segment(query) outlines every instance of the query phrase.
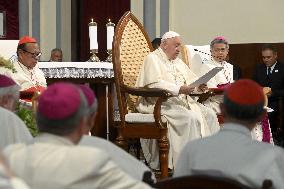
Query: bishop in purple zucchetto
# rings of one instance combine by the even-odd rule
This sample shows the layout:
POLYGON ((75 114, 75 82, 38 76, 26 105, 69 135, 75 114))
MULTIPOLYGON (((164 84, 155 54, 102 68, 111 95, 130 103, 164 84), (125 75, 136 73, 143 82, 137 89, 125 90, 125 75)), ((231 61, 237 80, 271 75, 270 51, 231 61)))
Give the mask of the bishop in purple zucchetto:
POLYGON ((81 103, 80 91, 79 90, 75 85, 68 83, 56 83, 52 85, 51 85, 40 95, 38 103, 38 112, 43 116, 48 119, 53 120, 60 120, 68 118, 75 114, 79 108, 81 103))

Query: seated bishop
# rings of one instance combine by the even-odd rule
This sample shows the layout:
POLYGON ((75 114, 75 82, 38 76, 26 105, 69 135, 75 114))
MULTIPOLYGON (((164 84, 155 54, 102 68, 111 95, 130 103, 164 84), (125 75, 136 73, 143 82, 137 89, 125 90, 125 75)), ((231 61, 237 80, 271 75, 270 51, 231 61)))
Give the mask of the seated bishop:
MULTIPOLYGON (((207 60, 208 61, 203 61, 200 71, 201 75, 216 67, 222 67, 223 69, 218 73, 207 83, 209 88, 216 88, 219 90, 223 90, 236 80, 241 76, 239 69, 234 65, 227 62, 226 60, 228 56, 229 48, 229 43, 225 38, 221 36, 222 37, 217 37, 211 41, 210 45, 211 59, 207 60)), ((252 137, 257 140, 267 142, 273 143, 272 135, 271 134, 269 122, 267 116, 259 123, 257 125, 252 131, 252 137)), ((218 114, 220 114, 220 110, 219 106, 223 99, 223 95, 218 95, 209 98, 209 99, 203 103, 207 106, 211 108, 218 114)))

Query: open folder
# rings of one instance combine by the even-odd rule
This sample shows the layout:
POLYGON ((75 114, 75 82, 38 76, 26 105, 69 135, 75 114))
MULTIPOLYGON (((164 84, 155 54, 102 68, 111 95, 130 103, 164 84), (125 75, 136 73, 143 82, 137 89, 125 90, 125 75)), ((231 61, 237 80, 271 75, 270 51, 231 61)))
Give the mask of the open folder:
POLYGON ((202 84, 205 84, 212 78, 220 71, 224 68, 222 67, 215 67, 195 81, 193 83, 189 84, 189 87, 196 87, 202 84))

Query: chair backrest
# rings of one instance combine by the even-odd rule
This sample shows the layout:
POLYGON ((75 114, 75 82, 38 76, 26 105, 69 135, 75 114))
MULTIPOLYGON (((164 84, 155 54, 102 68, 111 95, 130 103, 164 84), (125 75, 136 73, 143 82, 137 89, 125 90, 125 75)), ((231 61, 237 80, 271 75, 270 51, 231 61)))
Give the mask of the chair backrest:
MULTIPOLYGON (((186 176, 173 178, 169 178, 164 180, 159 181, 155 184, 154 185, 155 188, 162 189, 168 189, 172 188, 179 189, 253 189, 253 188, 246 186, 235 180, 230 179, 228 178, 212 176, 204 175, 192 175, 190 176, 186 176)), ((272 182, 269 180, 265 180, 262 185, 261 189, 268 189, 272 188, 272 182)))
POLYGON ((148 36, 144 30, 142 24, 138 20, 132 13, 128 11, 122 17, 116 27, 113 43, 113 62, 115 79, 115 83, 116 87, 119 106, 121 116, 125 115, 128 111, 133 112, 135 111, 135 105, 138 97, 126 94, 123 90, 124 86, 134 87, 136 83, 140 70, 145 58, 153 49, 150 41, 148 36))
POLYGON ((184 45, 181 51, 182 59, 190 68, 193 72, 197 74, 200 67, 203 61, 210 60, 211 56, 210 47, 210 45, 197 46, 191 45, 184 45))

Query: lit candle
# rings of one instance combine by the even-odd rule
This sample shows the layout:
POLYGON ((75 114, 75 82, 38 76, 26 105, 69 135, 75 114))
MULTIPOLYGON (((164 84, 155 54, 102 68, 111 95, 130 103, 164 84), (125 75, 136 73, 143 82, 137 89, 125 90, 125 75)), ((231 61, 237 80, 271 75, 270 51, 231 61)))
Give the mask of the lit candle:
POLYGON ((98 49, 97 34, 97 23, 93 21, 93 18, 92 18, 90 23, 88 24, 89 26, 89 30, 90 46, 90 50, 97 49, 98 49))
POLYGON ((107 49, 110 50, 112 49, 112 45, 114 33, 114 28, 115 24, 111 22, 109 18, 108 22, 109 21, 106 25, 107 29, 107 49))

